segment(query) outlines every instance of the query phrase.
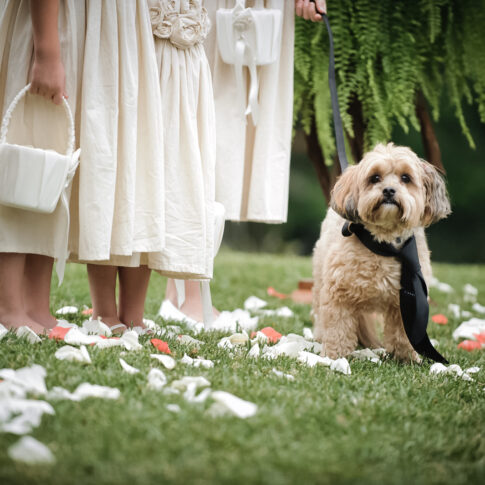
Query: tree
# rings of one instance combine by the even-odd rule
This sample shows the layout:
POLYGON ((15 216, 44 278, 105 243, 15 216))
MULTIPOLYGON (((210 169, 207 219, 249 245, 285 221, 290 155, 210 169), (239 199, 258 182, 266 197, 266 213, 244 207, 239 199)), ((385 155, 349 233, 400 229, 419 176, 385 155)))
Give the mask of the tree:
MULTIPOLYGON (((445 96, 453 106, 464 135, 473 148, 474 143, 467 126, 463 111, 463 103, 476 103, 481 121, 485 123, 485 0, 340 0, 329 5, 329 16, 334 37, 339 102, 347 141, 347 151, 356 164, 365 152, 378 142, 390 142, 394 126, 399 125, 407 132, 410 125, 421 132, 424 149, 428 161, 443 171, 440 149, 432 123, 438 119, 440 99, 445 96)), ((314 165, 325 197, 329 201, 331 188, 341 169, 336 161, 330 95, 328 88, 328 36, 324 25, 311 23, 298 18, 295 27, 295 122, 301 124, 306 136, 308 154, 314 165)))

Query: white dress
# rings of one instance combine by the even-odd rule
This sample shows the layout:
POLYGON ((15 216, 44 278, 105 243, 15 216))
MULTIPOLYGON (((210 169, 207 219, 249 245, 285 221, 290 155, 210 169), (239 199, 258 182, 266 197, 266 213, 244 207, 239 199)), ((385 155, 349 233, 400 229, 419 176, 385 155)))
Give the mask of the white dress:
MULTIPOLYGON (((293 97, 294 2, 287 0, 265 0, 265 7, 280 9, 283 13, 281 52, 278 60, 273 64, 258 67, 259 89, 259 119, 256 129, 252 124, 251 119, 246 117, 241 109, 237 88, 234 66, 223 62, 217 47, 215 27, 210 33, 205 45, 213 76, 216 113, 217 153, 216 160, 216 199, 226 207, 226 220, 275 223, 286 222, 287 214, 292 127, 293 97)), ((207 10, 214 25, 217 8, 233 8, 236 0, 214 0, 207 3, 207 10)), ((255 1, 247 0, 245 6, 252 6, 255 1)), ((248 84, 248 75, 244 80, 248 84)))
MULTIPOLYGON (((80 167, 74 181, 71 199, 70 249, 72 260, 111 263, 118 258, 126 258, 133 262, 152 253, 162 251, 165 244, 164 169, 160 91, 148 7, 145 1, 107 0, 65 0, 60 2, 59 30, 62 58, 66 72, 66 90, 69 96, 68 101, 75 116, 77 143, 81 148, 80 167)), ((29 81, 33 50, 32 29, 29 0, 1 0, 0 6, 0 107, 3 114, 14 95, 29 81)), ((55 257, 60 255, 59 241, 66 222, 57 209, 52 215, 41 215, 0 206, 0 252, 34 253, 55 257)), ((8 140, 46 148, 64 149, 66 128, 61 109, 37 96, 29 95, 12 119, 8 140)))
POLYGON ((164 274, 180 278, 204 279, 212 277, 214 244, 215 164, 215 117, 211 75, 203 44, 210 27, 207 13, 200 0, 149 0, 150 12, 160 84, 162 103, 165 168, 165 217, 166 231, 165 248, 161 253, 149 255, 149 264, 164 274))

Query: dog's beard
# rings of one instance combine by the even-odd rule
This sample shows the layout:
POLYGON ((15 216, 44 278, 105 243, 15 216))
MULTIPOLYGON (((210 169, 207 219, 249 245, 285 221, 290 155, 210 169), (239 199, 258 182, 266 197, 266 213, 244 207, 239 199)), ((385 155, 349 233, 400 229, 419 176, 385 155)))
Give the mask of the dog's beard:
POLYGON ((417 226, 419 222, 419 215, 421 211, 419 207, 419 203, 410 193, 403 196, 399 194, 391 198, 382 196, 380 193, 367 198, 363 197, 360 202, 359 213, 364 224, 368 223, 388 229, 398 230, 411 228, 417 226))

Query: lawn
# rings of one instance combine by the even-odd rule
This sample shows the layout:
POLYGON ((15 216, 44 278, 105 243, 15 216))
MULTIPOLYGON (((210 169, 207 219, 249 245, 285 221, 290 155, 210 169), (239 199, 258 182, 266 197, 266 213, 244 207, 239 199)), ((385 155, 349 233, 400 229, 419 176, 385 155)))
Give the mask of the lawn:
MULTIPOLYGON (((51 401, 56 415, 45 415, 32 435, 50 448, 57 460, 55 465, 29 466, 11 461, 6 450, 20 437, 10 434, 0 434, 0 484, 106 484, 185 483, 346 484, 472 484, 485 482, 485 351, 461 351, 450 335, 463 319, 452 318, 447 309, 449 303, 457 303, 467 310, 471 306, 463 302, 462 286, 468 282, 478 288, 478 302, 485 304, 485 267, 434 264, 435 275, 456 290, 450 295, 431 289, 431 313, 445 313, 449 319, 448 325, 429 324, 430 337, 438 340, 440 352, 462 367, 480 366, 471 383, 449 375, 430 376, 429 365, 404 365, 387 358, 380 366, 368 361, 350 360, 352 375, 342 375, 322 366, 310 368, 287 356, 272 361, 247 359, 245 349, 231 357, 228 351, 217 346, 223 334, 203 333, 196 337, 205 342, 199 354, 216 362, 213 369, 198 369, 179 364, 169 371, 148 356, 153 351, 146 336, 139 338, 145 349, 124 354, 124 360, 142 371, 134 376, 123 371, 119 363, 120 348, 102 350, 90 348, 91 366, 57 360, 53 354, 61 344, 50 340, 31 345, 10 334, 0 342, 0 368, 18 368, 36 363, 45 366, 47 387, 62 386, 72 391, 81 382, 117 387, 122 393, 118 400, 51 401), (209 416, 210 399, 203 403, 187 403, 182 397, 155 392, 147 387, 147 375, 151 367, 162 368, 170 382, 186 375, 204 375, 214 389, 227 391, 258 405, 258 413, 247 419, 209 416), (272 373, 273 368, 295 375, 295 381, 288 381, 272 373), (181 408, 177 414, 168 410, 165 405, 175 403, 181 408)), ((311 326, 308 307, 266 296, 268 285, 282 292, 292 292, 300 278, 311 276, 311 258, 222 252, 218 257, 212 287, 214 304, 221 309, 239 309, 250 294, 267 300, 272 309, 288 304, 296 314, 294 318, 263 317, 258 326, 270 325, 282 333, 302 333, 304 326, 311 326)), ((52 307, 90 305, 84 266, 69 266, 62 286, 53 290, 52 307)), ((155 320, 166 280, 153 274, 146 306, 146 316, 155 320)), ((176 361, 193 349, 169 338, 169 344, 176 361)), ((80 315, 71 321, 82 323, 80 315)))

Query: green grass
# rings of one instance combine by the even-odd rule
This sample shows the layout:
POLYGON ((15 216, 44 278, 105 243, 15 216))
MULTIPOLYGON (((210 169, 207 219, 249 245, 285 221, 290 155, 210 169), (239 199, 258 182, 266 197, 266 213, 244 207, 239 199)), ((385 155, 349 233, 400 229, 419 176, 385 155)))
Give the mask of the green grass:
MULTIPOLYGON (((14 463, 6 455, 7 448, 17 440, 17 436, 0 433, 0 484, 78 484, 211 483, 326 484, 463 484, 484 483, 485 477, 485 353, 459 351, 450 335, 460 322, 449 315, 451 321, 445 327, 430 323, 429 334, 440 342, 439 351, 464 368, 476 365, 482 367, 472 383, 448 376, 430 377, 428 365, 403 365, 388 359, 380 367, 370 362, 351 362, 352 376, 344 376, 322 367, 308 368, 285 356, 273 362, 246 360, 243 355, 232 358, 216 345, 221 335, 203 334, 200 338, 206 342, 199 354, 217 362, 213 370, 195 369, 180 364, 172 371, 164 370, 170 381, 185 375, 205 375, 215 390, 225 390, 259 405, 258 414, 246 420, 228 417, 214 419, 205 413, 211 402, 191 405, 178 396, 168 396, 147 390, 146 377, 150 367, 162 367, 149 357, 150 349, 125 354, 125 361, 142 370, 137 376, 122 372, 118 360, 120 349, 89 350, 94 364, 88 366, 57 361, 53 354, 60 344, 50 341, 31 346, 10 335, 0 343, 0 367, 18 368, 36 363, 46 367, 47 387, 62 386, 72 391, 83 381, 120 388, 121 396, 117 401, 91 399, 78 403, 67 401, 52 402, 57 415, 43 417, 41 426, 31 434, 48 446, 58 459, 55 466, 27 466, 14 463), (283 381, 270 371, 273 367, 295 375, 295 382, 283 381), (179 403, 182 412, 175 414, 166 410, 167 403, 179 403)), ((247 297, 254 294, 269 301, 271 307, 279 307, 282 302, 266 296, 266 288, 271 285, 283 292, 291 292, 300 278, 311 276, 311 260, 307 258, 222 252, 217 258, 213 292, 214 304, 221 309, 240 308, 247 297)), ((458 290, 454 295, 442 295, 431 289, 431 313, 446 313, 449 302, 463 304, 461 288, 467 282, 479 288, 479 302, 485 303, 485 274, 483 266, 457 266, 436 264, 435 275, 458 290)), ((54 290, 52 298, 53 309, 67 304, 90 305, 84 266, 69 266, 63 286, 54 290)), ((310 326, 309 307, 288 303, 297 316, 291 319, 265 318, 259 323, 273 326, 282 333, 301 333, 304 326, 310 326)), ((147 316, 155 318, 166 280, 153 274, 147 302, 147 316)), ((191 349, 169 340, 172 351, 177 359, 191 349)))

